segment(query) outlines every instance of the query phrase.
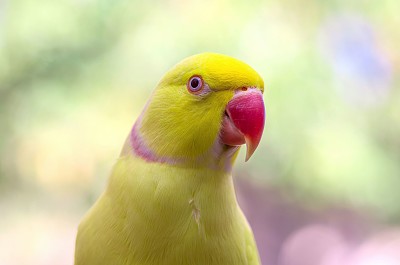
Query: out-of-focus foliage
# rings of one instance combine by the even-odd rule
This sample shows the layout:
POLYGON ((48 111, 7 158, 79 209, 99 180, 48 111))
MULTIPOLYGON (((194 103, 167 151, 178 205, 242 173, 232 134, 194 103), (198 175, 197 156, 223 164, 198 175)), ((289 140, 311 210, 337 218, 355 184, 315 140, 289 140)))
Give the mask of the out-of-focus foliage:
MULTIPOLYGON (((256 181, 260 186, 279 191, 296 202, 297 208, 311 208, 318 213, 334 204, 368 215, 362 221, 380 220, 379 225, 400 220, 400 63, 399 4, 397 0, 369 1, 277 1, 205 1, 45 0, 29 1, 0 1, 0 210, 3 214, 0 223, 0 264, 48 264, 71 264, 76 223, 105 186, 107 176, 133 123, 162 74, 174 64, 186 56, 205 51, 219 52, 239 58, 254 67, 265 79, 266 88, 267 125, 261 145, 249 163, 243 164, 243 153, 239 158, 236 173, 244 181, 256 181)), ((244 210, 255 215, 265 205, 244 199, 244 210)), ((268 255, 263 252, 264 246, 259 247, 265 262, 268 255)), ((261 237, 262 230, 255 230, 256 237, 261 237)), ((287 258, 281 264, 294 264, 287 258)))

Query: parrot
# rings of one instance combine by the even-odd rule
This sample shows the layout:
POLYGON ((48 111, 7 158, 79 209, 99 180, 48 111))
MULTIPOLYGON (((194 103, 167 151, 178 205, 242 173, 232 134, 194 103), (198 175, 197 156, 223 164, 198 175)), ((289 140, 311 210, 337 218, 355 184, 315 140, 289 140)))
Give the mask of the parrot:
POLYGON ((224 54, 205 52, 188 57, 175 65, 161 78, 130 131, 118 159, 113 167, 105 190, 79 223, 76 239, 74 261, 75 265, 232 265, 260 265, 260 258, 252 230, 237 201, 232 175, 232 168, 241 146, 246 145, 246 161, 252 156, 260 142, 265 125, 264 81, 254 69, 244 62, 224 54))

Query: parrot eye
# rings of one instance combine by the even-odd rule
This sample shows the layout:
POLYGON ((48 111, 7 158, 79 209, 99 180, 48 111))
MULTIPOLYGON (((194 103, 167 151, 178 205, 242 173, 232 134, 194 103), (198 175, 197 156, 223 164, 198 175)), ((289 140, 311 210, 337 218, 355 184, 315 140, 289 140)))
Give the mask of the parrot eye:
POLYGON ((198 93, 201 89, 202 91, 203 85, 203 81, 201 77, 199 76, 193 76, 188 80, 187 87, 189 91, 189 92, 194 93, 198 93))

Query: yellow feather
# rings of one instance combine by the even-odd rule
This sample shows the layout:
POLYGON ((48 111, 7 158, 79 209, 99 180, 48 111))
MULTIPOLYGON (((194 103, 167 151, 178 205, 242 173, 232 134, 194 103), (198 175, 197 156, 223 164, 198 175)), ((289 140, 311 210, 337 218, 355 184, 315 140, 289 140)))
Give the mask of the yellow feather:
POLYGON ((237 204, 231 177, 227 172, 203 169, 201 170, 170 166, 158 163, 149 164, 139 158, 126 157, 120 159, 115 166, 107 189, 81 223, 77 239, 75 265, 106 264, 136 265, 155 264, 175 265, 182 264, 207 264, 230 265, 259 264, 258 256, 251 231, 237 204))
POLYGON ((263 80, 252 68, 237 60, 223 55, 207 53, 190 57, 177 65, 161 80, 135 127, 146 150, 156 157, 162 157, 167 162, 153 161, 132 151, 132 143, 139 140, 128 137, 123 153, 114 167, 106 190, 87 214, 79 226, 76 244, 75 265, 153 265, 157 264, 174 265, 186 264, 223 265, 256 265, 260 263, 252 232, 236 200, 231 174, 231 166, 237 154, 224 155, 223 148, 220 153, 215 151, 223 113, 226 105, 233 96, 234 90, 244 86, 253 86, 263 90, 263 80), (200 75, 209 87, 211 92, 203 97, 195 97, 186 90, 186 82, 193 74, 200 75))

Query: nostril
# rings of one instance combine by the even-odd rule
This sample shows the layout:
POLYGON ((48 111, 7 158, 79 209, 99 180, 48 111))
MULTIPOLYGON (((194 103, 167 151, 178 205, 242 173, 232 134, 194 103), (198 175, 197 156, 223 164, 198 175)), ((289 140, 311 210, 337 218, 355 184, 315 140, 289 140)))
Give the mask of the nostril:
POLYGON ((243 91, 247 91, 249 89, 246 87, 242 87, 241 90, 243 91))

